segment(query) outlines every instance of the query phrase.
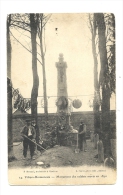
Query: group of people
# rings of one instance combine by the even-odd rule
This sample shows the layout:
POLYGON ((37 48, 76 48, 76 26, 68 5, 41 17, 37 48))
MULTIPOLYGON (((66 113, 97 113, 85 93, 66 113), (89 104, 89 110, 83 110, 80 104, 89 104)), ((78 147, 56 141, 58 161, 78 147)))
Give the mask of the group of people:
MULTIPOLYGON (((26 125, 24 127, 21 132, 21 136, 23 137, 23 159, 25 160, 27 156, 27 151, 29 146, 30 152, 30 157, 33 161, 35 159, 34 156, 35 147, 36 145, 35 146, 36 140, 36 121, 34 120, 27 119, 26 121, 26 125)), ((82 119, 80 122, 78 133, 78 137, 79 149, 82 151, 86 151, 87 146, 86 143, 86 126, 83 121, 82 119)), ((61 140, 60 136, 62 136, 58 133, 59 131, 59 126, 61 125, 59 125, 56 130, 57 133, 58 143, 59 144, 61 145, 61 141, 59 140, 61 140)), ((60 129, 61 131, 61 128, 60 129)))

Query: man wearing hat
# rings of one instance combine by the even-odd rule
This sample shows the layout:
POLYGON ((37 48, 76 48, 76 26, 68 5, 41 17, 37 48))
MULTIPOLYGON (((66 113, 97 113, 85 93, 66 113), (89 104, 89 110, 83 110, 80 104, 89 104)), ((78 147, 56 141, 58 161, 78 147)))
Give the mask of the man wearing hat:
POLYGON ((85 145, 86 147, 86 126, 83 121, 83 119, 80 119, 80 123, 78 135, 79 137, 79 148, 81 151, 85 151, 86 153, 85 145))
POLYGON ((31 120, 29 119, 26 120, 26 125, 24 127, 21 132, 22 137, 24 138, 23 141, 23 154, 24 158, 22 159, 26 159, 27 155, 28 146, 29 146, 31 159, 36 159, 34 158, 34 154, 35 144, 32 142, 34 142, 36 137, 36 133, 34 127, 31 126, 31 120))

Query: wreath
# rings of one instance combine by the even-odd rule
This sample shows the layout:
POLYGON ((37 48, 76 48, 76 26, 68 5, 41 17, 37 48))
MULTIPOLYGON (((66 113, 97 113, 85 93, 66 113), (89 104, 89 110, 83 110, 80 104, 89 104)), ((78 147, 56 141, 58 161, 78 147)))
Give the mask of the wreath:
POLYGON ((74 108, 78 109, 79 108, 83 105, 82 104, 81 100, 77 99, 73 100, 72 104, 74 108))
POLYGON ((56 106, 61 110, 62 109, 66 109, 68 105, 68 99, 66 97, 62 96, 61 97, 60 96, 56 102, 56 106))

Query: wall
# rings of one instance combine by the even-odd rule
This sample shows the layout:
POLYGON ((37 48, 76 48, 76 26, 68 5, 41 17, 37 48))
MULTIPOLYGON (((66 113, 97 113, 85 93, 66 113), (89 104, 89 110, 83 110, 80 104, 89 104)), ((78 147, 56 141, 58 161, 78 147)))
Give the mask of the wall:
MULTIPOLYGON (((73 129, 78 129, 80 121, 80 118, 82 118, 87 126, 87 135, 89 135, 90 131, 94 131, 94 116, 92 111, 85 111, 83 112, 74 112, 72 113, 70 119, 71 117, 71 125, 75 128, 73 129)), ((20 132, 24 125, 25 125, 25 121, 27 118, 31 118, 31 115, 27 114, 14 115, 13 113, 13 140, 16 141, 21 141, 22 139, 20 132)), ((116 113, 115 111, 111 111, 111 119, 110 117, 111 124, 112 138, 116 137, 116 113)), ((44 114, 39 114, 38 117, 38 123, 41 135, 43 136, 45 132, 45 128, 44 124, 45 118, 44 114)), ((50 114, 49 115, 49 125, 53 124, 54 121, 56 117, 56 114, 52 114, 54 113, 50 114)))

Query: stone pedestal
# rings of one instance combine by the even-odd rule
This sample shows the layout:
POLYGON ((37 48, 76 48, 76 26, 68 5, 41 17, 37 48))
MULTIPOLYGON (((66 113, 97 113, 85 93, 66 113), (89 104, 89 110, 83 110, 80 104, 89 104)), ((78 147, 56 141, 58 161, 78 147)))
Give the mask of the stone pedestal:
POLYGON ((99 136, 100 135, 96 134, 94 136, 94 149, 97 149, 97 143, 99 140, 99 136))
POLYGON ((64 61, 63 54, 59 54, 59 60, 60 61, 56 62, 57 74, 57 99, 56 103, 57 107, 57 121, 58 125, 59 139, 60 145, 67 145, 68 143, 68 132, 70 128, 70 115, 68 105, 69 102, 68 101, 67 84, 67 78, 66 73, 67 63, 64 61))
POLYGON ((97 143, 98 155, 98 162, 100 163, 104 162, 104 151, 103 144, 101 140, 100 139, 97 143))
POLYGON ((115 162, 116 165, 116 139, 112 139, 110 140, 111 144, 111 150, 113 158, 115 162))
POLYGON ((91 142, 94 142, 94 131, 91 131, 90 134, 90 138, 91 142))

